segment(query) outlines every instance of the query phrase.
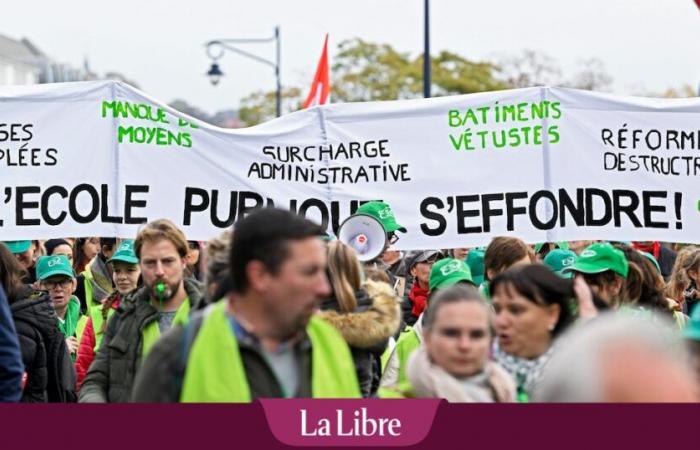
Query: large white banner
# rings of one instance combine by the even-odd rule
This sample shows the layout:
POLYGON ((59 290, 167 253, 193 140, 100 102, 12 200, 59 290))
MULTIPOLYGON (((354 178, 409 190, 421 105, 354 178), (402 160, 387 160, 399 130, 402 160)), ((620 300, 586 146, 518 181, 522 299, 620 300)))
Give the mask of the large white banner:
POLYGON ((364 201, 381 199, 392 205, 397 221, 409 231, 399 237, 399 249, 483 246, 495 235, 514 235, 530 242, 583 239, 650 240, 700 243, 700 99, 667 100, 625 97, 566 89, 543 87, 420 100, 327 105, 300 111, 256 127, 238 130, 219 129, 184 115, 122 83, 105 81, 18 87, 0 87, 0 240, 82 236, 134 236, 142 223, 165 216, 181 226, 191 240, 210 239, 257 207, 272 205, 295 211, 324 224, 331 232, 364 201))

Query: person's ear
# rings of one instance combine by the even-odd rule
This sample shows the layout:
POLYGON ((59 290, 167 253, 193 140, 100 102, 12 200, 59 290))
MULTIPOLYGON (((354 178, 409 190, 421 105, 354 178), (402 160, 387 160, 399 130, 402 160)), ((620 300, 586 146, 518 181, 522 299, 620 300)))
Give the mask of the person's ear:
POLYGON ((262 291, 266 290, 269 280, 269 273, 264 264, 260 261, 255 260, 247 263, 245 271, 248 283, 251 288, 256 291, 262 291))
POLYGON ((561 306, 558 304, 552 304, 547 307, 548 311, 548 316, 549 321, 548 325, 548 329, 551 333, 554 329, 559 319, 561 312, 561 306))
POLYGON ((71 281, 71 292, 70 290, 71 295, 74 294, 77 288, 77 280, 74 278, 72 278, 71 281))
POLYGON ((623 283, 626 281, 621 277, 616 275, 615 280, 615 281, 612 287, 614 296, 615 296, 619 295, 622 289, 623 283))
POLYGON ((487 268, 486 273, 488 280, 493 280, 497 275, 497 274, 494 270, 490 269, 488 269, 487 268))

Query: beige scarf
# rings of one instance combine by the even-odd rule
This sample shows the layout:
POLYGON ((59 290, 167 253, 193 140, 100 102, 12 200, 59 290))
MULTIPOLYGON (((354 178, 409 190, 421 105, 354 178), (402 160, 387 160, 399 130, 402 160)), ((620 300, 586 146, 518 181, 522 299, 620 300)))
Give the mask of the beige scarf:
POLYGON ((417 397, 443 398, 452 403, 516 402, 516 388, 515 383, 508 373, 496 363, 489 361, 481 373, 466 379, 457 379, 430 361, 425 347, 421 345, 411 356, 408 361, 407 372, 408 379, 414 392, 417 397))

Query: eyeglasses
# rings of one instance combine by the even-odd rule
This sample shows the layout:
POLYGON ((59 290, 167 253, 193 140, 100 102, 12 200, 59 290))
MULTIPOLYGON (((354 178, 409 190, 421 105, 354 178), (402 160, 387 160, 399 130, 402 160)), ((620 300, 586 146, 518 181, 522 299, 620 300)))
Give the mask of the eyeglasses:
POLYGON ((72 280, 73 279, 67 278, 59 280, 48 280, 42 281, 42 285, 47 289, 45 290, 52 290, 58 287, 63 288, 61 289, 66 288, 71 284, 72 280))
POLYGON ((399 239, 399 236, 393 232, 389 234, 388 239, 389 244, 392 245, 396 243, 399 239))
POLYGON ((199 246, 198 242, 194 241, 188 241, 188 246, 190 250, 199 250, 199 246))

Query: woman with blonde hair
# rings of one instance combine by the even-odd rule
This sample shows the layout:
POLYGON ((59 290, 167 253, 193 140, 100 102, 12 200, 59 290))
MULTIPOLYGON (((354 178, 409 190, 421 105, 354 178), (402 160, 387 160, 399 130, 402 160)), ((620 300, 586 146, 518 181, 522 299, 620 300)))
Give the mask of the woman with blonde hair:
POLYGON ((389 284, 369 280, 363 281, 364 276, 362 267, 354 250, 341 242, 333 241, 328 244, 328 276, 332 289, 332 295, 322 303, 319 315, 338 330, 349 345, 351 349, 363 397, 374 396, 378 388, 381 373, 380 358, 386 347, 390 337, 394 335, 400 324, 400 313, 399 300, 389 284))
POLYGON ((666 296, 681 305, 682 311, 689 314, 686 302, 686 290, 690 287, 691 281, 684 267, 691 254, 697 254, 699 248, 695 246, 686 246, 678 251, 676 260, 673 267, 672 272, 666 285, 665 290, 666 296))

